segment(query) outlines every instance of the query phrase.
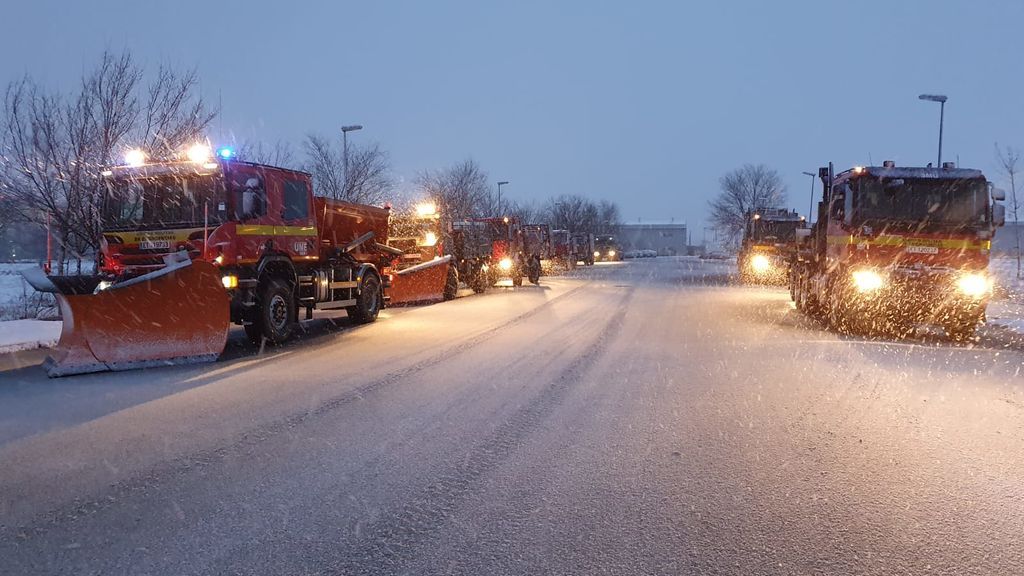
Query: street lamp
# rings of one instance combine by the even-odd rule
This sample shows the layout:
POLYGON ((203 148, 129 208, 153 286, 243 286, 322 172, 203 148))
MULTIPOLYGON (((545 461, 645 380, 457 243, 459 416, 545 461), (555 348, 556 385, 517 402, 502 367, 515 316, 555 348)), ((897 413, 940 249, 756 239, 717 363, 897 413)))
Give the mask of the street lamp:
POLYGON ((943 95, 921 94, 918 99, 922 100, 936 102, 940 102, 940 121, 939 130, 938 153, 938 161, 936 165, 939 168, 943 167, 941 158, 942 150, 943 123, 944 117, 944 105, 947 100, 947 96, 943 95))
POLYGON ((345 186, 348 187, 348 180, 347 176, 348 170, 348 156, 347 133, 351 131, 357 131, 363 129, 363 125, 349 125, 347 126, 342 126, 341 129, 343 133, 343 174, 345 181, 345 186))
POLYGON ((811 222, 813 213, 814 187, 815 179, 815 174, 811 172, 803 171, 802 173, 810 177, 811 181, 810 199, 809 210, 807 220, 808 226, 811 222))
POLYGON ((506 185, 510 183, 509 181, 498 181, 497 184, 497 203, 498 213, 501 214, 501 186, 506 185))

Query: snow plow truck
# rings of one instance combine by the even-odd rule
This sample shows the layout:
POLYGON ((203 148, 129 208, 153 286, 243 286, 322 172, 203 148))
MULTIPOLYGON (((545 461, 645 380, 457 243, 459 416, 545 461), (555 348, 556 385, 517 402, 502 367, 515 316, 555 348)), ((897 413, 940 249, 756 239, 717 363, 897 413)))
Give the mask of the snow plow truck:
MULTIPOLYGON (((303 172, 236 160, 227 153, 199 145, 189 150, 187 160, 148 162, 137 152, 132 163, 104 171, 105 197, 102 208, 102 235, 96 276, 45 276, 41 269, 26 276, 35 289, 56 294, 64 326, 59 342, 44 365, 50 376, 214 360, 223 351, 231 323, 240 324, 253 342, 281 343, 293 336, 302 310, 308 320, 315 310, 342 309, 357 323, 374 322, 385 303, 389 279, 384 270, 401 251, 387 246, 390 210, 314 196, 310 176, 303 172)), ((440 294, 443 278, 434 287, 440 294)))
POLYGON ((459 287, 459 273, 453 257, 445 254, 441 216, 434 202, 424 201, 391 216, 389 247, 396 249, 396 256, 390 268, 391 288, 389 292, 389 304, 400 304, 438 300, 451 300, 456 297, 459 287))
POLYGON ((531 283, 538 284, 541 271, 540 255, 527 244, 520 224, 516 218, 506 217, 473 218, 453 222, 451 226, 452 254, 461 278, 477 293, 483 293, 487 287, 495 285, 501 278, 509 278, 514 286, 521 286, 525 274, 531 283))
POLYGON ((797 309, 826 320, 832 328, 842 332, 909 334, 919 323, 942 327, 952 340, 970 339, 983 321, 993 285, 987 270, 993 233, 1005 221, 1004 193, 990 185, 980 170, 958 168, 948 162, 939 167, 897 167, 889 160, 881 166, 857 167, 835 175, 831 164, 818 170, 824 192, 818 207, 818 219, 810 230, 800 234, 806 237, 791 272, 790 287, 797 309))
POLYGON ((786 285, 789 275, 789 269, 796 254, 797 242, 797 230, 805 226, 805 218, 793 211, 777 208, 764 208, 746 213, 744 232, 740 249, 737 256, 737 262, 741 281, 750 284, 769 284, 786 285))

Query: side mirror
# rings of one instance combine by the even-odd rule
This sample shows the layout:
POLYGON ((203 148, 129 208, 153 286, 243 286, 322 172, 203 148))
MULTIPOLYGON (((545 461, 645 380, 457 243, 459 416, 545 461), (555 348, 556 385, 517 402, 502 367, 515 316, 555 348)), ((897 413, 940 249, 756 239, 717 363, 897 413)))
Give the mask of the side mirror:
POLYGON ((811 228, 797 228, 796 231, 796 237, 799 239, 803 239, 807 238, 811 236, 811 228))
POLYGON ((1000 201, 1005 201, 1006 197, 1005 189, 997 188, 993 187, 991 190, 991 196, 993 200, 1000 201))
POLYGON ((1005 215, 1006 209, 1004 204, 995 203, 992 207, 992 222, 995 227, 1002 227, 1005 223, 1005 215))

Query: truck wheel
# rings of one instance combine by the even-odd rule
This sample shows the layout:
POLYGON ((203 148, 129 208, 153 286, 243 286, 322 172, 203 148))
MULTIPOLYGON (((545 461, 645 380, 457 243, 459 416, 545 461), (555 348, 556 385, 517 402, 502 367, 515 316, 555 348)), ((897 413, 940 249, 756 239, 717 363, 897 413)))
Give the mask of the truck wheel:
POLYGON ((379 279, 375 274, 369 273, 363 278, 361 288, 358 296, 356 305, 346 309, 349 316, 356 324, 364 324, 373 322, 377 319, 381 306, 381 288, 379 279))
POLYGON ((534 260, 529 267, 528 272, 528 277, 530 282, 535 285, 539 285, 539 280, 541 271, 541 267, 539 261, 534 260))
POLYGON ((487 274, 480 268, 475 268, 470 282, 470 286, 475 293, 480 294, 485 292, 487 287, 487 274))
POLYGON ((280 279, 271 279, 261 288, 257 301, 257 315, 256 322, 251 326, 246 326, 246 333, 252 338, 256 334, 275 344, 283 343, 291 337, 295 329, 296 305, 292 291, 288 283, 280 279))
POLYGON ((513 286, 518 287, 522 286, 523 282, 523 277, 521 273, 517 270, 512 273, 511 279, 513 286))
POLYGON ((459 279, 458 272, 455 266, 453 265, 448 267, 448 270, 446 282, 443 293, 443 300, 448 301, 455 299, 459 288, 459 279))

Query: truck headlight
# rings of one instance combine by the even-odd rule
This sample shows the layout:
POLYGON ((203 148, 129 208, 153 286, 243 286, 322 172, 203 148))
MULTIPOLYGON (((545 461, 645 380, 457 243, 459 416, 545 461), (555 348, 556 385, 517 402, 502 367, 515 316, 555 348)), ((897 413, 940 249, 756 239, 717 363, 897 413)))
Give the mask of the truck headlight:
POLYGON ((773 267, 768 257, 762 254, 754 254, 750 260, 750 266, 754 272, 761 273, 768 271, 773 267))
POLYGON ((883 287, 885 280, 883 276, 875 270, 867 269, 853 270, 852 277, 853 283, 856 289, 861 292, 870 292, 875 291, 883 287))
POLYGON ((600 253, 599 251, 595 251, 593 254, 594 257, 600 257, 600 253))
POLYGON ((992 283, 990 278, 983 274, 979 273, 965 273, 957 281, 957 287, 961 293, 972 298, 981 298, 990 294, 992 289, 992 283))
POLYGON ((222 284, 225 289, 232 289, 237 288, 238 284, 238 277, 235 275, 226 275, 222 277, 222 284))
POLYGON ((501 270, 506 271, 510 270, 513 264, 511 258, 506 257, 499 260, 499 266, 501 270))
POLYGON ((615 257, 616 255, 616 251, 614 250, 609 250, 608 252, 608 256, 611 257, 615 257))

